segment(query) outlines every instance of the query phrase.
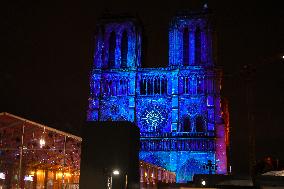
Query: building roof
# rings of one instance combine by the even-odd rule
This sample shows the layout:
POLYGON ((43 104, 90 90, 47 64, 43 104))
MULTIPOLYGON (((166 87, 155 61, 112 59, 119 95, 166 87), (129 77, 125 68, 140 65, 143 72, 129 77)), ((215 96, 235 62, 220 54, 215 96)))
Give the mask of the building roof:
POLYGON ((23 125, 28 127, 32 126, 41 128, 47 131, 51 131, 68 137, 72 138, 79 141, 82 141, 82 138, 56 129, 52 128, 42 124, 34 122, 18 116, 6 112, 2 112, 1 114, 0 112, 0 129, 8 128, 16 126, 23 125))
POLYGON ((1 169, 5 170, 12 166, 17 167, 21 166, 22 161, 25 167, 30 170, 44 169, 53 170, 64 170, 74 172, 79 171, 80 167, 81 142, 82 138, 32 121, 20 117, 3 111, 0 115, 0 153, 1 169))

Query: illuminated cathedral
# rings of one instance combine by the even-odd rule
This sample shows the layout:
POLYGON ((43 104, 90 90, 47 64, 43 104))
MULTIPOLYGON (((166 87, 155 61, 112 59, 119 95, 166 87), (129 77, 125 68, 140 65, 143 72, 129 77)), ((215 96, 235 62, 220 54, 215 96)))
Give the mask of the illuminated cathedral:
POLYGON ((208 11, 204 9, 199 12, 181 12, 175 15, 170 21, 168 32, 169 40, 169 59, 167 67, 155 68, 141 68, 142 42, 143 44, 141 25, 135 18, 127 17, 103 17, 98 22, 95 35, 95 41, 94 62, 90 76, 90 91, 88 115, 88 120, 97 121, 130 121, 135 123, 140 129, 141 142, 140 159, 146 162, 159 166, 176 173, 177 182, 186 182, 192 180, 193 174, 208 174, 208 170, 204 166, 210 159, 216 166, 212 174, 227 174, 227 160, 228 126, 225 119, 220 93, 222 71, 214 64, 213 41, 213 30, 208 11))

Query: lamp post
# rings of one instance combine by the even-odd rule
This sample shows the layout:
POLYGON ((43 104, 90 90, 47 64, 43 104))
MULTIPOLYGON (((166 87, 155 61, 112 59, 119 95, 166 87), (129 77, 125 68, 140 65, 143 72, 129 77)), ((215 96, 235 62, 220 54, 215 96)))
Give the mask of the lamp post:
MULTIPOLYGON (((116 177, 120 175, 121 175, 121 171, 118 169, 113 169, 112 171, 108 171, 105 169, 106 170, 107 182, 107 189, 112 189, 113 183, 113 176, 116 177)), ((124 185, 123 189, 127 189, 128 187, 128 176, 126 172, 125 174, 125 178, 123 185, 124 185)), ((120 177, 120 179, 124 179, 123 177, 120 177)))
POLYGON ((116 176, 118 176, 120 173, 121 172, 117 169, 115 169, 110 172, 108 172, 107 177, 107 189, 112 189, 112 182, 113 178, 112 180, 113 175, 116 176))

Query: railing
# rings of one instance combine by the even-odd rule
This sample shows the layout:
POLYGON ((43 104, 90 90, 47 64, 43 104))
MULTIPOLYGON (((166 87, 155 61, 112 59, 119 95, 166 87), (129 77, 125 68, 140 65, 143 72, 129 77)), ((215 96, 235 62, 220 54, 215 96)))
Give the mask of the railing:
POLYGON ((173 138, 177 137, 186 138, 190 137, 195 138, 203 137, 206 138, 211 138, 215 137, 215 135, 214 131, 209 131, 207 132, 173 132, 167 133, 149 132, 145 133, 147 132, 140 133, 140 137, 143 138, 153 137, 162 138, 173 138))
POLYGON ((169 138, 165 139, 159 138, 152 139, 146 138, 142 138, 140 142, 140 149, 143 151, 214 151, 216 146, 215 141, 214 139, 204 138, 193 138, 189 139, 181 138, 175 139, 177 138, 169 138))

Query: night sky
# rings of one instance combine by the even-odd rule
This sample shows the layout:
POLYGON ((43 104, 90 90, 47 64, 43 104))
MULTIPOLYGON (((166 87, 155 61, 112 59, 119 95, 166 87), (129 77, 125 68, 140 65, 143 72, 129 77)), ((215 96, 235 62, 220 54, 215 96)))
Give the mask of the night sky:
MULTIPOLYGON (((168 26, 170 18, 179 10, 200 8, 205 1, 176 0, 166 1, 158 0, 146 1, 114 0, 92 1, 33 1, 19 0, 1 5, 1 31, 0 96, 0 112, 7 112, 53 127, 78 135, 86 117, 87 105, 89 90, 89 73, 92 67, 94 43, 94 32, 97 21, 103 12, 120 13, 128 13, 139 16, 143 23, 146 40, 141 42, 147 42, 146 58, 143 67, 153 67, 166 66, 168 62, 168 26)), ((256 133, 256 158, 260 159, 268 155, 284 160, 284 127, 283 123, 284 107, 284 62, 280 59, 284 51, 284 11, 280 3, 269 1, 265 3, 255 1, 228 1, 214 0, 208 1, 208 5, 213 11, 218 40, 217 48, 218 60, 217 64, 223 67, 224 75, 223 95, 229 100, 232 141, 232 163, 234 172, 242 174, 247 173, 248 157, 248 134, 246 92, 245 87, 248 83, 242 70, 245 65, 252 64, 252 78, 249 83, 253 95, 250 101, 256 133)))

